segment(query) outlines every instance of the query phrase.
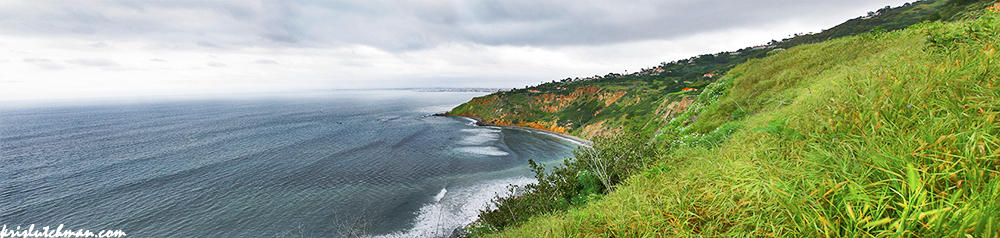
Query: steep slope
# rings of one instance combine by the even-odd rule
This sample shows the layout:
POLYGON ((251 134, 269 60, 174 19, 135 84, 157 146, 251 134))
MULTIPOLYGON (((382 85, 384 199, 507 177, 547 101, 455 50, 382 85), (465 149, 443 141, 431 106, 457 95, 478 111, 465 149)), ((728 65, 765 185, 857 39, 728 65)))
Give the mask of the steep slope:
MULTIPOLYGON (((668 90, 640 83, 636 83, 626 88, 616 89, 610 86, 589 84, 585 85, 568 84, 560 89, 536 93, 525 93, 517 92, 499 93, 474 99, 452 110, 449 114, 454 115, 480 118, 486 123, 498 125, 512 125, 530 127, 585 137, 590 137, 622 131, 626 121, 651 121, 655 118, 668 118, 684 105, 672 105, 667 102, 681 101, 687 93, 672 93, 668 90)), ((642 129, 658 128, 654 125, 640 125, 635 128, 642 129)))
POLYGON ((477 98, 455 108, 446 114, 479 118, 490 124, 525 126, 565 133, 586 138, 617 133, 653 133, 658 131, 672 118, 686 109, 693 95, 737 65, 751 59, 761 58, 797 45, 868 32, 900 29, 924 20, 964 18, 968 8, 981 9, 986 1, 949 0, 925 0, 895 8, 881 9, 867 16, 854 19, 820 33, 802 35, 766 45, 742 49, 737 51, 708 54, 668 63, 664 63, 629 74, 610 73, 606 75, 581 78, 569 78, 522 89, 500 92, 477 98))
POLYGON ((871 33, 801 46, 737 66, 699 95, 688 111, 666 123, 657 141, 672 145, 666 158, 651 168, 630 179, 602 199, 562 212, 536 217, 521 226, 496 235, 508 237, 630 237, 705 236, 880 237, 884 236, 953 237, 994 237, 1000 235, 1000 80, 1000 28, 1000 5, 993 6, 974 21, 950 23, 927 23, 888 33, 871 33))

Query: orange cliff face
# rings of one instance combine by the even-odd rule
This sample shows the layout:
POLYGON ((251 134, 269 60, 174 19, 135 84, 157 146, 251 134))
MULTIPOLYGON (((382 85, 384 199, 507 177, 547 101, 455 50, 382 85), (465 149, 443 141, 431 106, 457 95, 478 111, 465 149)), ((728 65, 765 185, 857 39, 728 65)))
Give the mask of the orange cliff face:
POLYGON ((556 122, 522 122, 516 124, 516 126, 525 127, 544 130, 550 131, 563 134, 568 134, 569 127, 558 126, 556 122))
MULTIPOLYGON (((482 119, 482 122, 489 125, 504 126, 515 126, 531 128, 545 130, 563 134, 568 134, 570 128, 566 127, 560 126, 555 122, 524 122, 512 123, 511 121, 500 118, 492 118, 488 119, 482 119)), ((459 114, 455 116, 476 117, 473 115, 459 114)))
POLYGON ((619 92, 607 93, 603 93, 599 95, 598 96, 599 100, 603 101, 605 104, 605 106, 609 106, 613 104, 623 97, 623 96, 628 93, 623 91, 617 91, 619 92))
POLYGON ((502 119, 503 118, 498 119, 494 118, 495 119, 487 119, 483 121, 487 124, 501 126, 511 126, 512 124, 510 121, 502 119))
MULTIPOLYGON (((596 100, 607 106, 617 103, 622 98, 628 93, 624 91, 610 91, 594 86, 587 86, 577 88, 567 93, 561 94, 557 92, 534 92, 518 96, 528 97, 527 105, 504 103, 505 95, 493 95, 473 99, 467 104, 478 110, 471 110, 451 115, 478 118, 485 124, 504 126, 517 126, 545 130, 559 133, 568 134, 571 127, 558 124, 557 120, 549 121, 538 121, 539 118, 552 118, 552 114, 560 112, 582 100, 588 101, 596 100)), ((602 110, 597 110, 594 115, 599 114, 602 110)))
POLYGON ((605 106, 609 106, 614 103, 627 94, 628 93, 623 91, 611 92, 603 92, 600 88, 593 86, 585 86, 577 89, 567 95, 552 94, 550 93, 542 94, 534 97, 534 103, 541 111, 552 113, 557 112, 562 110, 581 97, 588 96, 596 97, 600 101, 604 102, 605 106))

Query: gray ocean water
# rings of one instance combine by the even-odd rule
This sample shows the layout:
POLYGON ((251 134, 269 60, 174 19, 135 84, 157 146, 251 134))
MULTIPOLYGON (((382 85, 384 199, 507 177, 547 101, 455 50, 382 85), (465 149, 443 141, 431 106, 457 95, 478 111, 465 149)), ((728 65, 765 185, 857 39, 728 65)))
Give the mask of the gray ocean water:
POLYGON ((458 226, 472 221, 495 193, 505 193, 507 184, 525 184, 532 181, 527 159, 552 163, 570 156, 578 144, 536 132, 475 126, 467 119, 428 116, 448 109, 483 93, 387 91, 334 91, 288 94, 244 95, 237 97, 194 98, 130 101, 114 101, 0 106, 0 223, 12 227, 19 225, 56 226, 63 224, 70 229, 121 229, 131 237, 341 237, 355 234, 395 237, 428 237, 445 236, 458 226))

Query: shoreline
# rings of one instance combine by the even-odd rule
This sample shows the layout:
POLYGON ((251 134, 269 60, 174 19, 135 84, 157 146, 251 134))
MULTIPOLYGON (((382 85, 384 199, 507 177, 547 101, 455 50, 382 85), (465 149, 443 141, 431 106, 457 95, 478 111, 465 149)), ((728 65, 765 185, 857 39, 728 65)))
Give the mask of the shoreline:
POLYGON ((490 126, 503 128, 520 130, 536 132, 542 133, 560 138, 571 141, 578 144, 589 148, 593 146, 593 141, 588 140, 571 135, 550 131, 541 129, 526 127, 517 126, 501 125, 497 125, 485 122, 481 119, 476 117, 463 116, 451 115, 444 113, 437 113, 432 116, 448 117, 465 118, 473 120, 477 126, 490 126))

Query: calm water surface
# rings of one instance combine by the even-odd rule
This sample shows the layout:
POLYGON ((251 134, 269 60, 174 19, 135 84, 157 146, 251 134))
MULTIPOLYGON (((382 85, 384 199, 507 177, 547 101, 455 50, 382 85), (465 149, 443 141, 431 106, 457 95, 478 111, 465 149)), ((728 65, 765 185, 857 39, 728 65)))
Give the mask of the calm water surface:
POLYGON ((374 236, 417 237, 445 236, 461 224, 471 222, 494 194, 506 191, 505 185, 532 183, 526 160, 555 162, 572 155, 575 143, 535 132, 475 126, 465 119, 427 116, 448 109, 483 93, 388 91, 333 91, 323 92, 245 96, 234 98, 148 100, 144 101, 0 106, 0 201, 0 222, 10 227, 19 225, 56 226, 61 223, 72 229, 121 229, 132 237, 340 237, 356 232, 374 236))

